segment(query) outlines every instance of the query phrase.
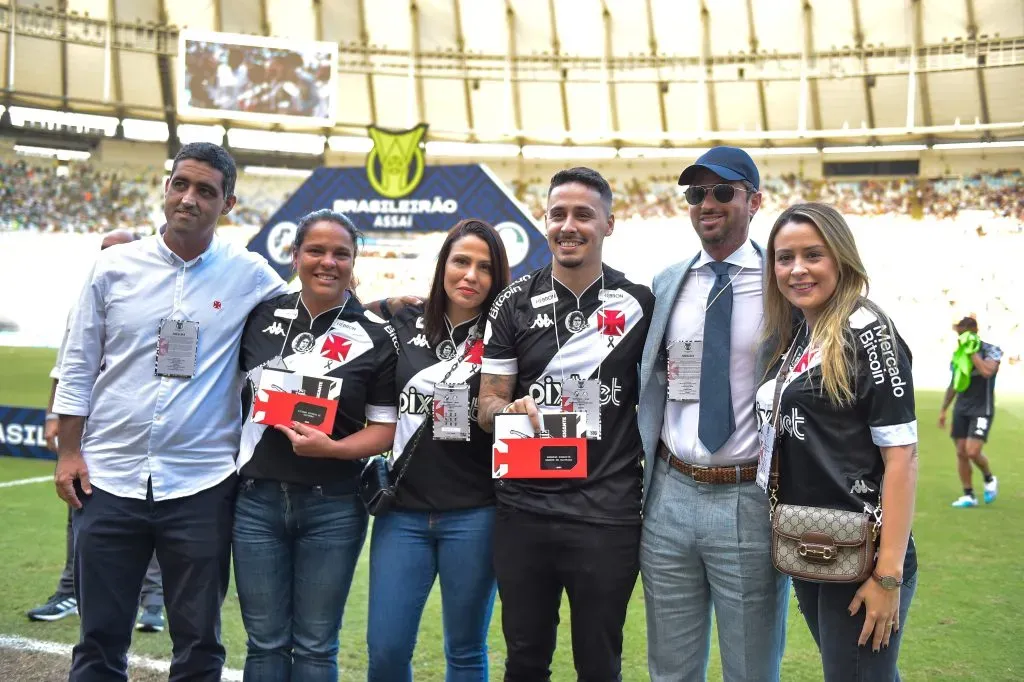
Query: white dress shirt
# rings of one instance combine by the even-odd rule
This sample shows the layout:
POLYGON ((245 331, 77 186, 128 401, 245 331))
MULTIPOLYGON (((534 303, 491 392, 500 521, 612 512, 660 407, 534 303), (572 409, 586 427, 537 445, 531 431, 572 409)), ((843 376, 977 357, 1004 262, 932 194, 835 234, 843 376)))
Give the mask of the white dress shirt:
MULTIPOLYGON (((754 403, 758 380, 756 376, 757 352, 763 325, 762 259, 749 240, 745 240, 743 245, 725 259, 730 265, 733 293, 733 305, 731 329, 731 350, 729 367, 731 396, 735 420, 735 431, 717 452, 711 454, 698 439, 699 401, 683 401, 667 400, 661 438, 670 451, 683 461, 700 466, 730 466, 757 461, 759 448, 754 403)), ((665 335, 666 347, 674 341, 703 339, 706 303, 716 278, 709 264, 715 260, 703 249, 699 257, 687 274, 674 304, 665 335)))
POLYGON ((73 313, 61 364, 54 413, 88 417, 82 448, 92 484, 109 493, 125 498, 146 499, 150 478, 155 501, 189 496, 218 484, 235 471, 234 460, 240 444, 242 374, 239 364, 240 341, 247 315, 259 302, 286 292, 285 284, 263 257, 214 238, 207 251, 187 263, 169 249, 160 234, 101 252, 73 313), (193 378, 160 377, 155 373, 158 325, 163 318, 188 319, 199 324, 198 354, 193 378))
POLYGON ((65 352, 69 332, 72 320, 72 315, 69 311, 67 318, 64 333, 59 347, 54 366, 49 374, 50 378, 59 381, 60 377, 60 368, 65 352))

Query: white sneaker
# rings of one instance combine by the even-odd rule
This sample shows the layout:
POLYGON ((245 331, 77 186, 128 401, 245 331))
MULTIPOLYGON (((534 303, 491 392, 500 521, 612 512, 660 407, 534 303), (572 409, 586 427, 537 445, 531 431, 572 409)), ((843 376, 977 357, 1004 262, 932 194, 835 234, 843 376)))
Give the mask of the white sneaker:
POLYGON ((998 492, 998 480, 994 475, 991 481, 984 484, 984 500, 986 504, 990 504, 996 499, 998 492))
POLYGON ((961 508, 976 507, 979 505, 978 501, 975 497, 967 495, 963 495, 951 504, 954 507, 961 508))

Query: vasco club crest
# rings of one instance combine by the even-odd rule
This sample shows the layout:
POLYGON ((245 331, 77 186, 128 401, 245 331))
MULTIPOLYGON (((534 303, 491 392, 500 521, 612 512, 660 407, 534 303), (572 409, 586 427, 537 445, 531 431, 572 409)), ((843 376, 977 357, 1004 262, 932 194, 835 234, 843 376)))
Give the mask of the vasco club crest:
POLYGON ((404 131, 387 130, 373 126, 368 126, 368 133, 374 144, 366 160, 367 177, 371 187, 383 197, 395 199, 406 196, 416 189, 423 176, 425 165, 423 148, 421 144, 428 128, 427 124, 421 124, 412 129, 404 131))

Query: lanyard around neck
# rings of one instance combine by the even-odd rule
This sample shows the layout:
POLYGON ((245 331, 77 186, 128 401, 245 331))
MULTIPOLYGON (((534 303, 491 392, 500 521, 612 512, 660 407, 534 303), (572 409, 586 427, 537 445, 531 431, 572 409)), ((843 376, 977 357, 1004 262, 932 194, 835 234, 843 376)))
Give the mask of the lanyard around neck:
MULTIPOLYGON (((279 354, 283 361, 284 353, 294 322, 298 315, 297 313, 301 300, 301 291, 297 296, 297 300, 294 308, 295 314, 289 322, 288 328, 285 334, 279 354)), ((335 317, 334 321, 332 322, 331 327, 336 323, 347 306, 347 304, 352 297, 351 294, 348 294, 335 317)), ((310 315, 310 333, 312 333, 313 321, 313 317, 310 315)))
MULTIPOLYGON (((554 323, 556 346, 556 351, 559 361, 559 370, 562 384, 565 384, 564 368, 564 364, 562 360, 562 345, 558 334, 557 299, 557 294, 553 299, 551 304, 554 323)), ((600 292, 604 290, 605 282, 603 267, 600 277, 598 320, 603 312, 605 303, 601 296, 600 292)), ((603 358, 598 365, 597 374, 598 383, 600 383, 601 372, 603 364, 603 358)), ((551 276, 551 282, 552 292, 556 292, 555 285, 555 279, 552 271, 551 276)), ((576 312, 582 313, 580 310, 581 297, 576 296, 577 300, 576 312)), ((593 286, 592 282, 587 289, 593 286)), ((581 379, 585 380, 586 376, 581 379)))

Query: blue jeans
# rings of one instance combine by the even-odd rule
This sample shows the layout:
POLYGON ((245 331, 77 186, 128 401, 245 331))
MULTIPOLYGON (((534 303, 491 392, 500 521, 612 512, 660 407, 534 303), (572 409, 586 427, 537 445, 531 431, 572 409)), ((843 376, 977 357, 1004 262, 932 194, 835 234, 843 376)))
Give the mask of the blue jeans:
POLYGON ((865 619, 865 606, 852 617, 847 610, 861 584, 820 584, 794 579, 793 584, 800 608, 810 631, 819 648, 823 665, 824 681, 831 682, 898 682, 897 660, 910 606, 917 585, 917 573, 906 578, 900 589, 899 630, 892 633, 889 646, 873 652, 871 639, 864 647, 857 644, 865 619))
POLYGON ((494 523, 494 506, 473 509, 439 512, 394 510, 375 518, 371 542, 369 607, 367 640, 369 659, 368 678, 369 682, 408 682, 412 680, 411 662, 423 610, 436 576, 440 577, 447 682, 479 682, 488 680, 487 636, 495 595, 495 581, 492 556, 492 535, 494 523))
POLYGON ((717 622, 724 682, 777 682, 784 648, 789 579, 775 570, 770 555, 769 497, 752 482, 714 485, 699 483, 671 468, 659 457, 655 465, 648 496, 641 543, 640 560, 646 607, 649 668, 652 682, 702 682, 706 679, 713 609, 717 622))
POLYGON ((368 516, 359 498, 353 494, 334 494, 329 485, 312 487, 274 481, 244 479, 237 498, 233 542, 235 577, 242 617, 248 637, 244 675, 246 682, 336 682, 339 674, 337 660, 343 611, 365 536, 368 516))

